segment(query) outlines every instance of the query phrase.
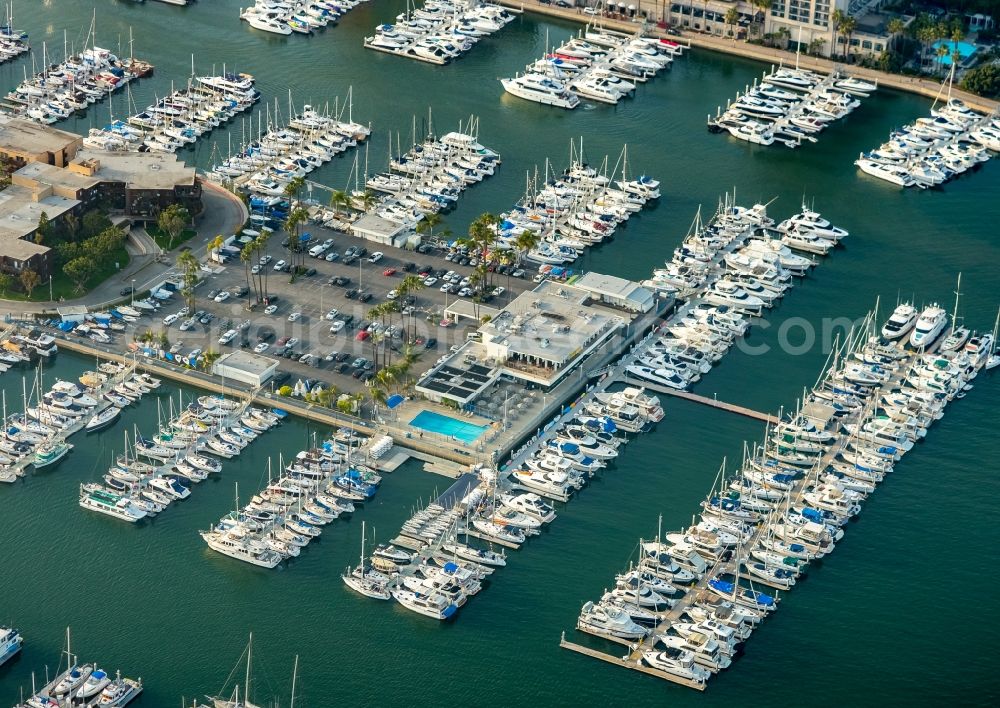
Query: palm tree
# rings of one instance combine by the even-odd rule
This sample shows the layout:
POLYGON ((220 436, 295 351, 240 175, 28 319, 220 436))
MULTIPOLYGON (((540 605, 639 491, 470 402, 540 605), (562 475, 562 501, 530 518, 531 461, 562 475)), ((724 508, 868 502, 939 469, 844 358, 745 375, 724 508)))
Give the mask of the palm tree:
POLYGON ((539 241, 538 235, 531 231, 527 230, 516 236, 515 245, 519 252, 521 258, 525 257, 529 251, 536 247, 539 241))
POLYGON ((194 290, 198 280, 198 272, 200 269, 200 265, 197 259, 190 250, 185 250, 180 253, 177 258, 177 264, 183 274, 183 283, 181 293, 185 297, 187 305, 192 312, 195 308, 195 295, 194 290))
POLYGON ((305 263, 305 256, 300 246, 301 226, 307 222, 308 218, 308 213, 306 209, 301 207, 296 207, 287 215, 284 227, 289 236, 289 244, 293 260, 295 258, 294 254, 298 254, 299 258, 299 266, 305 263))
POLYGON ((891 37, 890 44, 894 51, 898 48, 900 37, 905 30, 905 24, 901 18, 896 17, 890 20, 887 24, 886 28, 891 37))
POLYGON ((503 250, 499 255, 499 259, 501 264, 507 267, 506 272, 507 283, 506 292, 508 304, 510 302, 511 296, 510 283, 512 266, 517 262, 517 256, 514 251, 508 250, 503 250))
POLYGON ((944 44, 940 44, 935 51, 936 59, 936 65, 935 69, 938 74, 943 73, 944 61, 942 60, 949 55, 948 48, 944 44))
MULTIPOLYGON (((401 291, 407 294, 413 295, 426 287, 423 281, 416 275, 409 274, 405 276, 400 287, 401 291)), ((411 335, 407 332, 404 326, 404 340, 409 341, 415 336, 415 322, 412 310, 409 316, 411 325, 414 330, 411 335)))
POLYGON ((857 21, 854 17, 847 15, 842 21, 840 25, 840 30, 845 36, 845 52, 848 63, 851 63, 852 59, 851 39, 853 34, 857 28, 857 21))
POLYGON ((839 8, 834 10, 831 16, 831 19, 833 31, 833 40, 834 44, 833 53, 834 57, 838 54, 839 48, 838 38, 841 27, 847 15, 839 8))
POLYGON ((338 214, 350 207, 351 203, 350 196, 344 190, 332 190, 330 198, 330 205, 335 211, 338 214))
POLYGON ((434 228, 440 224, 442 220, 441 214, 432 211, 431 213, 425 214, 422 220, 417 224, 416 231, 419 235, 428 234, 432 240, 434 236, 434 228))
POLYGON ((359 198, 365 212, 369 211, 380 202, 378 195, 372 189, 366 189, 359 198))
POLYGON ((736 7, 732 5, 726 12, 724 18, 725 22, 730 28, 730 34, 733 38, 734 42, 736 37, 735 29, 735 25, 739 22, 740 14, 736 7))
POLYGON ((768 14, 771 8, 772 0, 751 0, 751 5, 755 8, 764 12, 764 20, 760 26, 760 34, 763 35, 766 30, 768 14))
POLYGON ((298 176, 291 179, 286 185, 284 189, 284 195, 294 202, 298 200, 302 190, 305 186, 305 178, 298 176))
POLYGON ((206 256, 210 257, 212 252, 218 250, 222 248, 224 244, 224 240, 222 235, 216 235, 206 246, 206 256))
POLYGON ((247 310, 251 308, 252 302, 251 298, 256 296, 256 287, 252 288, 255 292, 251 293, 250 265, 254 260, 254 252, 253 241, 243 247, 240 252, 240 261, 244 264, 247 289, 247 295, 248 299, 247 310))

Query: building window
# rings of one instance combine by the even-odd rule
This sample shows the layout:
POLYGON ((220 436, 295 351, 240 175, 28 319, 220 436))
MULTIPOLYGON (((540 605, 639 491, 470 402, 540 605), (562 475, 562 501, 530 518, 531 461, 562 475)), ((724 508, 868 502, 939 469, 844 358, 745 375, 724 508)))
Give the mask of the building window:
POLYGON ((861 45, 863 49, 871 50, 872 49, 872 45, 871 41, 867 40, 864 40, 861 45))
POLYGON ((882 43, 876 43, 874 46, 875 51, 879 52, 883 51, 884 48, 882 43))

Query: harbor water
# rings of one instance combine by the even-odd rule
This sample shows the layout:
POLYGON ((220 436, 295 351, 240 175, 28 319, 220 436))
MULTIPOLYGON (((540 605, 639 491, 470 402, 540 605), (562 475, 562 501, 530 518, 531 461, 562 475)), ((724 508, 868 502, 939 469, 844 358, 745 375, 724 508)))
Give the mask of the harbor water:
MULTIPOLYGON (((388 541, 416 506, 450 484, 410 462, 387 477, 378 495, 349 519, 335 522, 298 558, 270 572, 212 553, 197 534, 233 506, 235 482, 244 500, 267 479, 266 457, 289 457, 327 430, 289 419, 153 521, 134 527, 78 508, 78 485, 98 479, 135 425, 148 434, 168 396, 148 397, 103 433, 73 436, 74 451, 58 465, 0 489, 0 623, 17 626, 27 638, 21 657, 0 668, 0 705, 11 704, 56 663, 69 624, 80 659, 145 680, 140 706, 166 706, 218 691, 254 632, 254 698, 288 701, 294 656, 300 655, 297 700, 311 704, 441 705, 488 701, 503 705, 788 705, 806 700, 832 704, 986 705, 1000 702, 1000 683, 987 629, 1000 621, 993 595, 1000 559, 990 507, 1000 490, 996 469, 1000 443, 992 430, 998 391, 997 374, 984 374, 876 492, 833 556, 817 565, 748 644, 745 654, 701 694, 558 649, 559 633, 588 644, 573 628, 580 608, 625 568, 640 536, 652 538, 662 513, 664 530, 687 525, 725 457, 736 465, 745 441, 763 437, 762 423, 676 399, 663 400, 667 415, 654 432, 629 443, 622 457, 558 514, 559 520, 516 553, 452 622, 442 624, 350 593, 338 576, 360 551, 362 520, 379 541, 388 541)), ((445 222, 458 234, 482 211, 501 212, 524 193, 526 172, 565 167, 574 137, 592 163, 628 144, 629 170, 659 178, 664 196, 576 266, 636 279, 646 278, 680 243, 700 204, 706 219, 727 189, 743 204, 771 201, 768 213, 780 219, 797 211, 803 196, 851 235, 747 337, 755 352, 734 350, 694 391, 766 412, 791 405, 824 366, 823 321, 859 317, 881 296, 885 315, 900 297, 951 309, 956 278, 962 272, 961 313, 970 327, 992 329, 998 301, 1000 163, 996 159, 934 191, 902 190, 859 174, 852 160, 885 139, 890 130, 929 112, 929 100, 883 89, 812 144, 795 150, 754 146, 705 131, 705 117, 768 68, 757 62, 693 51, 620 105, 559 111, 504 95, 499 82, 575 31, 573 25, 525 15, 451 65, 439 68, 363 49, 362 38, 406 8, 403 0, 371 0, 314 37, 262 35, 237 19, 242 0, 204 0, 184 9, 154 2, 49 0, 15 5, 15 25, 28 31, 39 69, 43 40, 50 62, 62 59, 64 39, 79 49, 97 5, 97 44, 127 55, 130 27, 136 56, 156 64, 155 74, 132 87, 133 113, 186 81, 193 59, 198 74, 234 70, 254 74, 264 99, 287 119, 288 90, 296 104, 322 105, 353 87, 353 118, 374 127, 368 155, 370 171, 384 169, 390 134, 407 148, 413 130, 426 131, 429 106, 438 135, 477 115, 481 143, 501 152, 503 165, 495 176, 467 191, 445 222)), ((240 118, 180 155, 205 169, 236 147, 249 125, 240 118)), ((352 163, 364 149, 339 157, 310 178, 338 189, 353 187, 352 163)), ((95 362, 63 351, 44 375, 74 380, 95 362)), ((59 126, 82 132, 105 123, 111 113, 107 101, 59 126)), ((13 88, 33 66, 30 55, 0 67, 0 88, 13 88)), ((8 410, 21 408, 22 369, 0 376, 8 410)), ((125 92, 114 97, 114 116, 129 113, 125 92)))

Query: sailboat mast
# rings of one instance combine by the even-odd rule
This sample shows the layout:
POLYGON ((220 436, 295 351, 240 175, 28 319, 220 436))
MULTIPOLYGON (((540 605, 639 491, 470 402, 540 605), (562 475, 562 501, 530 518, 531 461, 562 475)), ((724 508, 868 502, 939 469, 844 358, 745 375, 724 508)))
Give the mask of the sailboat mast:
POLYGON ((244 694, 244 700, 248 702, 250 678, 250 671, 252 656, 252 631, 249 637, 247 652, 247 665, 245 677, 244 694))

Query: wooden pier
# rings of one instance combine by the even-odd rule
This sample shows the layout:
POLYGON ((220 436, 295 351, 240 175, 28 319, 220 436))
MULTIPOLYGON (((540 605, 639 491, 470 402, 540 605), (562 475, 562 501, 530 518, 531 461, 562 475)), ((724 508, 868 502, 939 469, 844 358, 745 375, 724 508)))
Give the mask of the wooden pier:
POLYGON ((622 379, 624 383, 636 385, 655 392, 691 401, 765 422, 771 425, 775 425, 781 421, 777 416, 704 396, 663 386, 643 379, 629 379, 626 372, 622 379))
POLYGON ((700 691, 704 691, 707 683, 682 678, 644 665, 634 658, 635 652, 619 657, 568 641, 563 633, 559 646, 565 649, 619 666, 627 668, 690 688, 700 691))

